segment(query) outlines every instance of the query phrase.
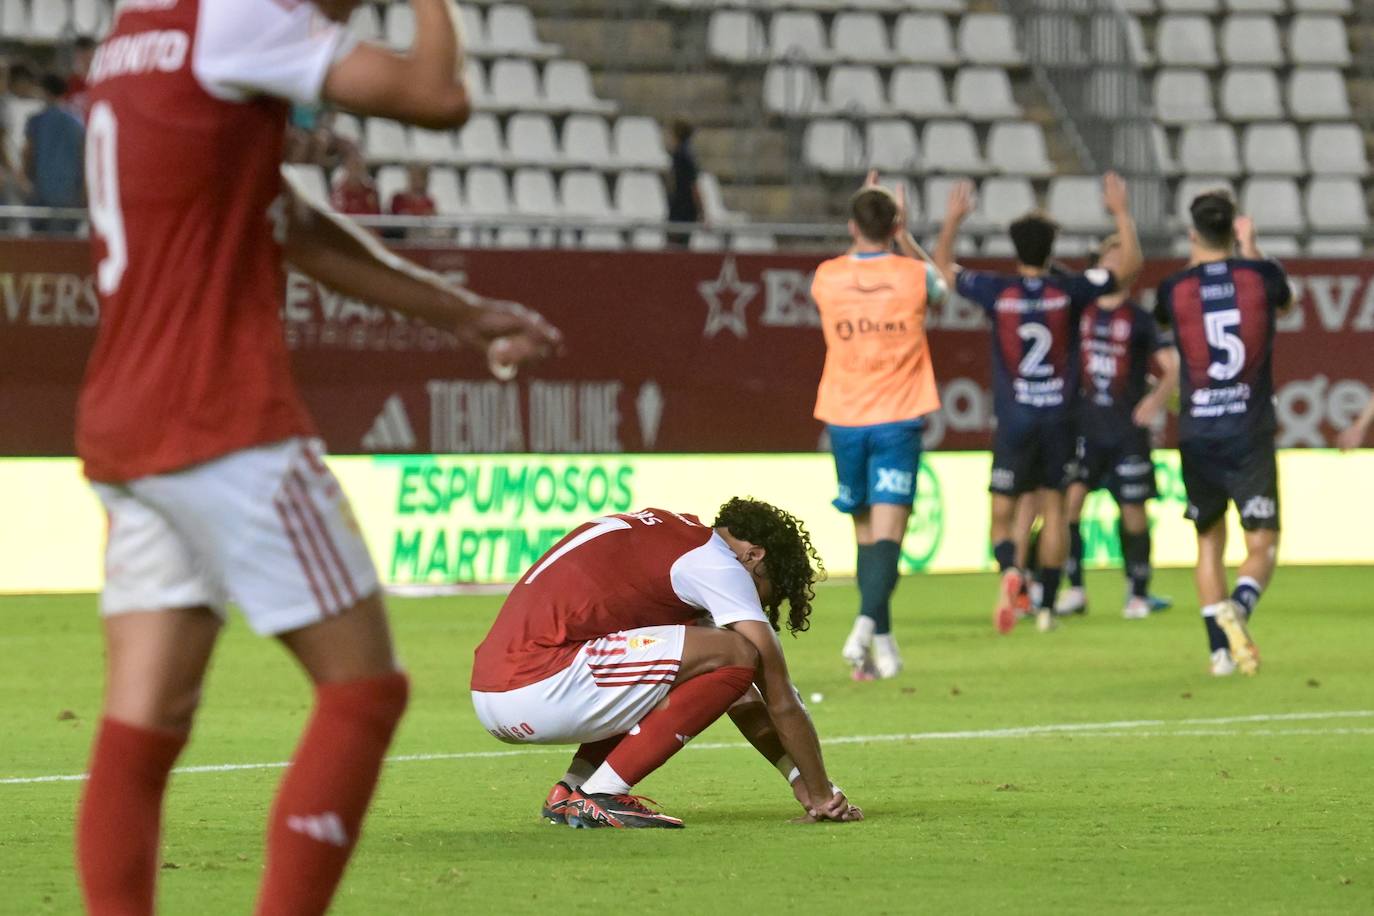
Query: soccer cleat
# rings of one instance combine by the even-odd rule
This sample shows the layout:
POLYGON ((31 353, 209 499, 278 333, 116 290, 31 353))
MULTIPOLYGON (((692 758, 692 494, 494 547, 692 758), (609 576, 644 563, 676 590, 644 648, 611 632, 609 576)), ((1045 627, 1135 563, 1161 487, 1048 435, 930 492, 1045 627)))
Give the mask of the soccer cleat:
POLYGON ((1024 588, 1024 579, 1021 572, 1014 568, 1009 568, 1002 574, 999 590, 998 600, 994 614, 995 627, 1000 634, 1010 633, 1019 617, 1030 604, 1024 588))
POLYGON ((901 672, 903 665, 901 656, 894 638, 891 634, 883 634, 875 637, 873 647, 873 669, 876 676, 881 679, 886 679, 894 677, 901 672))
POLYGON ((1151 606, 1148 598, 1137 596, 1131 596, 1123 607, 1122 617, 1128 620, 1136 620, 1149 618, 1151 611, 1151 606))
POLYGON ((1047 608, 1039 608, 1036 613, 1036 624, 1038 632, 1044 633, 1049 632, 1057 628, 1059 624, 1053 611, 1047 608))
POLYGON ((1173 607, 1173 600, 1166 596, 1159 596, 1152 594, 1147 597, 1150 613, 1156 613, 1165 611, 1173 607))
POLYGON ((1085 589, 1080 586, 1070 586, 1061 592, 1055 604, 1054 612, 1059 615, 1064 616, 1087 613, 1087 603, 1085 589))
POLYGON ((550 790, 541 810, 541 815, 548 824, 563 825, 567 824, 566 811, 567 802, 574 791, 567 783, 559 780, 550 790))
POLYGON ((575 789, 566 802, 567 823, 574 828, 660 828, 679 829, 684 826, 680 819, 658 812, 649 807, 646 802, 657 804, 650 799, 629 795, 597 794, 585 794, 575 789))
POLYGON ((869 679, 858 676, 858 674, 871 667, 870 650, 874 637, 875 621, 870 617, 860 613, 856 618, 842 649, 842 655, 852 668, 856 680, 869 679))
POLYGON ((1211 653, 1210 666, 1210 674, 1215 677, 1223 677, 1232 675, 1236 670, 1236 664, 1232 661, 1229 651, 1225 649, 1218 649, 1211 653))
POLYGON ((1234 601, 1228 599, 1219 609, 1215 618, 1217 624, 1226 635, 1230 649, 1230 654, 1237 668, 1245 675, 1252 676, 1257 673, 1260 661, 1258 648, 1251 638, 1245 623, 1245 613, 1242 607, 1234 601))
POLYGON ((1027 584, 1026 593, 1027 602, 1033 607, 1040 607, 1043 603, 1043 584, 1036 579, 1031 578, 1027 584))
POLYGON ((871 655, 866 655, 863 663, 859 666, 853 667, 851 671, 851 680, 858 682, 863 682, 875 680, 877 676, 873 660, 871 655))

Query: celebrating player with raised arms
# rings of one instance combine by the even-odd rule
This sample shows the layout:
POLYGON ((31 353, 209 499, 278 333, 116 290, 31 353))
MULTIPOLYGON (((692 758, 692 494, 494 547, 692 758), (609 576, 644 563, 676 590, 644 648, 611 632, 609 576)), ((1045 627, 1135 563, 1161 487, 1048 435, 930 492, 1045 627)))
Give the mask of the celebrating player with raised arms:
POLYGON ((1277 262, 1265 259, 1257 247, 1253 221, 1237 216, 1235 202, 1227 190, 1199 194, 1191 203, 1190 260, 1188 267, 1161 282, 1157 291, 1157 319, 1173 329, 1180 358, 1181 399, 1179 447, 1188 516, 1196 525, 1198 544, 1196 583, 1210 651, 1210 669, 1213 675, 1256 674, 1260 657, 1247 625, 1274 571, 1280 522, 1272 370, 1276 314, 1293 306, 1294 293, 1286 274, 1277 262), (1245 538, 1246 556, 1229 599, 1224 555, 1227 537, 1225 514, 1231 501, 1236 504, 1245 538))
POLYGON ((86 171, 101 326, 79 403, 77 448, 110 520, 102 609, 108 666, 104 707, 78 820, 77 861, 86 908, 93 914, 144 915, 154 910, 162 800, 171 768, 187 741, 206 669, 231 600, 257 633, 278 638, 315 684, 314 711, 272 808, 258 915, 304 916, 325 911, 359 836, 387 745, 407 702, 407 679, 398 666, 373 565, 291 377, 281 318, 285 285, 283 260, 342 293, 434 323, 480 349, 500 343, 508 361, 536 357, 557 345, 558 332, 523 307, 483 299, 388 255, 355 226, 317 210, 283 185, 280 169, 289 105, 326 101, 358 112, 442 128, 461 124, 469 112, 456 10, 445 0, 412 0, 418 38, 407 54, 355 42, 344 25, 354 0, 123 0, 90 68, 86 171))
MULTIPOLYGON (((1077 410, 1078 445, 1077 472, 1067 494, 1069 549, 1066 570, 1069 582, 1054 609, 1058 614, 1081 613, 1086 609, 1083 575, 1082 509, 1088 493, 1106 486, 1120 508, 1119 537, 1130 591, 1122 612, 1126 619, 1142 619, 1150 615, 1151 540, 1145 503, 1157 495, 1149 428, 1162 413, 1178 382, 1178 356, 1172 345, 1172 335, 1160 329, 1152 316, 1128 297, 1128 288, 1096 299, 1084 312, 1080 322, 1080 386, 1077 410), (1158 363, 1160 373, 1157 385, 1150 391, 1148 377, 1151 361, 1158 363)), ((1102 243, 1096 266, 1119 271, 1120 240, 1112 236, 1102 243)))
POLYGON ((781 620, 794 635, 808 628, 818 563, 807 532, 796 518, 764 502, 735 498, 726 503, 709 526, 694 517, 658 508, 598 518, 572 531, 529 569, 511 592, 475 656, 471 685, 477 718, 496 738, 509 743, 580 744, 565 776, 551 789, 543 809, 544 818, 576 827, 681 828, 682 820, 656 811, 630 790, 728 710, 749 741, 788 779, 809 820, 857 820, 863 816, 828 779, 814 726, 790 679, 776 630, 781 620))
POLYGON ((1098 267, 1079 275, 1049 270, 1058 226, 1045 215, 1034 211, 1013 222, 1008 230, 1018 257, 1016 273, 1003 275, 963 269, 954 262, 954 245, 960 226, 973 209, 972 185, 962 181, 952 189, 935 254, 936 262, 959 294, 982 307, 992 322, 995 412, 997 423, 993 447, 991 533, 993 553, 1002 576, 993 620, 1000 633, 1012 630, 1020 610, 1028 606, 1025 575, 1017 566, 1012 530, 1018 496, 1034 492, 1043 522, 1039 545, 1042 605, 1036 610, 1040 629, 1050 628, 1068 539, 1063 501, 1076 446, 1072 412, 1078 385, 1078 335, 1081 313, 1094 300, 1131 284, 1141 267, 1142 257, 1123 180, 1113 172, 1104 177, 1103 203, 1114 219, 1121 244, 1120 261, 1114 270, 1098 267))

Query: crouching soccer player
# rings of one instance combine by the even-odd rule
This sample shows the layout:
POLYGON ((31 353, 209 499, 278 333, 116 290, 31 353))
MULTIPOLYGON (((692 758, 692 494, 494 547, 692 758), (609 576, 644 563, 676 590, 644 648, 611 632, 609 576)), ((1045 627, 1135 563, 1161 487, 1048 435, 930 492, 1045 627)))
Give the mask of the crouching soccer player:
POLYGON ((1275 568, 1279 526, 1279 510, 1272 369, 1276 314, 1291 307, 1295 298, 1286 274, 1277 262, 1264 259, 1255 242, 1255 227, 1248 217, 1237 217, 1235 203, 1227 190, 1201 194, 1191 203, 1191 257, 1187 268, 1163 280, 1156 291, 1159 322, 1174 329, 1180 357, 1181 403, 1179 441, 1182 476, 1188 499, 1187 516, 1195 522, 1198 544, 1196 582, 1209 644, 1211 674, 1224 677, 1238 669, 1252 676, 1259 668, 1259 655, 1247 625, 1275 568), (1225 514, 1230 501, 1235 501, 1245 534, 1246 554, 1233 592, 1227 597, 1225 514), (1232 255, 1238 241, 1240 257, 1232 255))
POLYGON ((485 640, 476 650, 471 685, 476 716, 492 735, 507 743, 580 744, 565 776, 551 790, 543 808, 544 818, 576 827, 681 828, 683 821, 652 809, 630 790, 729 709, 745 735, 789 781, 809 820, 859 820, 863 816, 827 778, 816 731, 790 679, 776 631, 783 602, 788 604, 787 628, 794 634, 807 629, 818 562, 808 534, 796 518, 766 503, 736 498, 725 504, 711 526, 693 517, 658 508, 594 519, 573 531, 539 560, 512 590, 485 640))

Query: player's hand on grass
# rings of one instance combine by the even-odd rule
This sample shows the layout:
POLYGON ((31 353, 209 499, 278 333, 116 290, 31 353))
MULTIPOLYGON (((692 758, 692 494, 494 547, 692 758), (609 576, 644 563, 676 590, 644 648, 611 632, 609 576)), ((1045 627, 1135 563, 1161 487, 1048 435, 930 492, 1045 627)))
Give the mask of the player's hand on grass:
POLYGON ((956 224, 963 222, 973 210, 975 202, 974 187, 972 182, 967 180, 960 180, 951 187, 946 207, 945 219, 956 224))
POLYGON ((1107 211, 1113 215, 1119 215, 1129 212, 1129 199, 1126 183, 1120 175, 1113 171, 1108 171, 1103 178, 1103 203, 1107 211))

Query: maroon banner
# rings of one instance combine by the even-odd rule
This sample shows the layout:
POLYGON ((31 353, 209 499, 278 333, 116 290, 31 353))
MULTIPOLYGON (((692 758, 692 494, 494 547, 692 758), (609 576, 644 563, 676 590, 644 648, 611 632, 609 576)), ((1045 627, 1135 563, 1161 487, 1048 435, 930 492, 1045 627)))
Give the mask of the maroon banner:
MULTIPOLYGON (((815 450, 823 428, 810 416, 824 351, 818 316, 807 290, 819 256, 426 249, 405 253, 487 295, 521 301, 541 311, 566 332, 567 354, 525 371, 513 383, 490 378, 482 355, 459 347, 455 336, 340 297, 301 276, 290 277, 283 313, 297 378, 331 450, 337 453, 444 452, 761 452, 815 450)), ((0 241, 0 455, 71 455, 74 405, 99 314, 84 242, 0 241)), ((1281 445, 1320 446, 1359 412, 1374 377, 1374 268, 1367 262, 1302 260, 1286 264, 1300 290, 1299 307, 1281 321, 1276 360, 1281 445)), ((931 419, 927 444, 942 449, 987 449, 992 422, 990 341, 979 309, 957 298, 931 314, 929 337, 945 407, 931 419)), ((1147 304, 1157 281, 1181 262, 1149 264, 1141 284, 1147 304)))

